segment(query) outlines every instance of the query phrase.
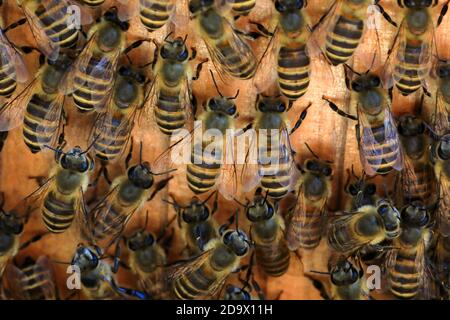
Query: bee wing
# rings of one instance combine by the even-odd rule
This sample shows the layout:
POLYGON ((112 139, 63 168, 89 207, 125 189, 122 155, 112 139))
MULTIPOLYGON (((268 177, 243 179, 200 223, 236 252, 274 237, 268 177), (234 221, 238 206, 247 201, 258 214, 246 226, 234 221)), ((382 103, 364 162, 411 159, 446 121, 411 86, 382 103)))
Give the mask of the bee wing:
POLYGON ((277 70, 280 35, 279 32, 278 27, 276 27, 273 34, 266 42, 267 42, 265 51, 262 54, 258 61, 254 78, 252 80, 252 85, 256 88, 258 93, 264 92, 276 83, 278 75, 277 70))
POLYGON ((228 135, 223 143, 223 155, 221 169, 220 174, 216 182, 217 188, 224 198, 228 200, 232 200, 236 197, 238 192, 237 189, 238 188, 237 183, 238 177, 237 168, 234 150, 233 135, 230 140, 228 135))
POLYGON ((27 277, 24 272, 17 267, 16 267, 11 261, 5 269, 4 277, 7 281, 8 287, 7 285, 8 298, 12 299, 23 300, 27 299, 27 295, 23 289, 22 283, 27 277))
MULTIPOLYGON (((32 34, 39 49, 47 58, 53 61, 56 60, 59 54, 60 46, 50 39, 50 38, 44 31, 46 27, 42 22, 37 16, 33 9, 31 5, 23 4, 21 8, 26 18, 32 34)), ((51 15, 47 15, 46 19, 49 21, 49 25, 61 20, 68 18, 60 14, 62 13, 58 11, 51 15)), ((43 6, 45 11, 51 11, 48 7, 49 4, 48 1, 41 1, 40 5, 43 6)), ((66 0, 61 0, 66 4, 63 6, 68 7, 68 4, 66 0)))
POLYGON ((36 86, 39 85, 39 81, 37 81, 38 75, 35 79, 28 84, 24 89, 13 98, 4 104, 0 109, 0 131, 8 131, 13 129, 22 124, 26 108, 31 98, 31 96, 35 91, 36 86))
POLYGON ((35 279, 37 283, 41 283, 39 288, 43 293, 46 300, 55 300, 57 297, 56 288, 54 280, 54 276, 50 262, 47 256, 40 256, 35 263, 33 270, 35 275, 39 275, 35 279))
MULTIPOLYGON (((252 50, 246 42, 242 38, 233 28, 231 24, 226 18, 222 17, 224 32, 230 34, 228 42, 232 50, 240 57, 242 61, 256 61, 256 57, 254 55, 252 50)), ((204 42, 208 50, 211 57, 213 63, 220 76, 224 82, 223 75, 229 75, 229 71, 224 67, 221 61, 227 61, 227 57, 225 57, 221 51, 214 45, 206 40, 204 42)))
POLYGON ((40 121, 38 127, 37 125, 36 132, 40 134, 37 136, 37 140, 40 145, 42 151, 45 149, 44 145, 48 145, 54 147, 59 144, 58 138, 61 131, 61 125, 63 122, 63 113, 65 101, 66 96, 62 93, 60 93, 48 105, 48 110, 44 118, 40 121), (48 137, 51 137, 49 142, 48 137))
POLYGON ((438 135, 440 136, 450 131, 450 126, 449 115, 447 111, 448 106, 440 89, 437 89, 435 95, 436 96, 434 110, 432 116, 432 120, 433 128, 438 135))
POLYGON ((30 194, 26 196, 23 203, 23 207, 29 206, 30 207, 34 207, 33 204, 38 203, 40 204, 42 199, 44 198, 52 184, 55 179, 56 175, 53 175, 46 179, 41 186, 40 186, 30 194))
POLYGON ((415 194, 415 192, 418 188, 419 186, 418 182, 418 178, 415 171, 413 163, 409 158, 410 157, 405 156, 404 161, 404 169, 401 171, 402 179, 403 197, 415 194))
POLYGON ((400 64, 399 57, 404 56, 406 45, 406 30, 407 26, 405 18, 403 19, 400 25, 396 36, 393 44, 390 50, 382 75, 382 79, 384 88, 392 88, 394 84, 394 80, 397 81, 401 78, 401 74, 396 73, 394 69, 400 64))
POLYGON ((437 211, 437 217, 439 230, 442 235, 449 236, 450 234, 450 216, 449 212, 450 204, 450 196, 449 192, 450 184, 446 178, 442 176, 444 174, 442 173, 438 180, 439 188, 439 199, 437 211))
POLYGON ((6 66, 11 62, 14 67, 14 78, 17 82, 21 83, 25 83, 29 79, 30 75, 26 66, 20 54, 9 41, 1 29, 0 32, 0 45, 2 49, 0 52, 0 62, 2 66, 6 66))
POLYGON ((362 108, 358 105, 359 132, 360 136, 360 141, 358 141, 360 153, 361 162, 363 165, 366 173, 371 176, 372 176, 378 173, 372 167, 381 165, 382 157, 382 153, 396 153, 397 157, 393 167, 396 171, 401 171, 403 167, 403 158, 399 143, 398 133, 390 110, 390 106, 387 106, 384 111, 384 139, 381 141, 375 137, 372 127, 366 115, 360 109, 362 108), (383 144, 383 148, 379 147, 383 144), (385 150, 389 148, 389 152, 385 150), (371 162, 369 164, 369 158, 371 162))
POLYGON ((167 267, 167 277, 170 282, 175 281, 198 270, 201 266, 208 262, 212 255, 215 249, 209 249, 192 258, 183 261, 177 262, 167 267))
MULTIPOLYGON (((238 159, 238 163, 244 162, 241 170, 240 181, 244 193, 253 190, 259 183, 261 179, 258 162, 258 138, 255 130, 249 130, 237 138, 242 139, 249 136, 249 140, 245 141, 247 147, 245 151, 245 158, 243 161, 238 159)), ((237 149, 237 155, 238 157, 244 153, 237 149)), ((242 145, 242 143, 238 143, 238 147, 242 145)))

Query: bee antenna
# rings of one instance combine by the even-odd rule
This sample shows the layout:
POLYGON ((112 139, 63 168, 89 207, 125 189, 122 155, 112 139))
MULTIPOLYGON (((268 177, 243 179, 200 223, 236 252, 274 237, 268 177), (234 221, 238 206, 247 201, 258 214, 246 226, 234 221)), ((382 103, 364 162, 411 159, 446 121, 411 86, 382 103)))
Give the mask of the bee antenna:
POLYGON ((57 153, 63 154, 67 154, 61 150, 62 149, 54 148, 48 145, 44 145, 44 147, 49 149, 57 153))
POLYGON ((49 260, 53 263, 58 264, 68 265, 72 265, 73 264, 68 262, 56 260, 49 260))
POLYGON ((330 275, 332 273, 328 272, 319 271, 313 270, 308 271, 311 273, 313 273, 326 275, 330 275))
POLYGON ((268 193, 268 189, 266 192, 266 195, 265 195, 263 203, 266 204, 267 203, 268 193))
POLYGON ((245 208, 247 208, 247 205, 244 204, 239 201, 238 199, 234 198, 233 198, 235 202, 239 204, 241 206, 245 208))
POLYGON ((143 144, 141 140, 140 142, 139 157, 139 164, 142 164, 142 160, 143 144))
POLYGON ((177 171, 176 167, 175 169, 172 169, 165 171, 157 173, 151 172, 150 170, 150 173, 156 176, 163 175, 176 171, 177 171))
POLYGON ((238 89, 234 97, 229 98, 230 100, 234 100, 235 99, 239 96, 240 90, 238 89))
POLYGON ((91 143, 84 152, 80 153, 82 154, 85 154, 93 147, 95 143, 98 139, 100 137, 100 133, 99 135, 97 135, 91 143))
POLYGON ((317 155, 312 149, 306 141, 305 144, 306 146, 310 152, 316 159, 320 159, 317 155))
POLYGON ((164 39, 164 42, 170 43, 170 44, 173 42, 166 40, 174 33, 172 31, 168 33, 164 39))
POLYGON ((347 64, 344 64, 344 67, 348 69, 353 73, 359 76, 361 76, 361 73, 356 72, 356 71, 347 64))
POLYGON ((223 96, 218 87, 217 83, 213 74, 211 70, 209 70, 214 84, 216 89, 216 90, 220 96, 220 97, 224 97, 223 96))
POLYGON ((202 202, 202 205, 208 202, 208 201, 213 195, 217 193, 217 190, 213 192, 202 202))
POLYGON ((183 40, 183 44, 184 46, 188 37, 188 34, 186 34, 183 40))
POLYGON ((143 232, 147 229, 148 221, 148 211, 147 209, 146 214, 145 223, 143 228, 142 231, 143 232))
POLYGON ((235 217, 236 215, 236 219, 235 223, 236 227, 236 231, 239 233, 238 219, 239 209, 237 209, 236 212, 235 217))

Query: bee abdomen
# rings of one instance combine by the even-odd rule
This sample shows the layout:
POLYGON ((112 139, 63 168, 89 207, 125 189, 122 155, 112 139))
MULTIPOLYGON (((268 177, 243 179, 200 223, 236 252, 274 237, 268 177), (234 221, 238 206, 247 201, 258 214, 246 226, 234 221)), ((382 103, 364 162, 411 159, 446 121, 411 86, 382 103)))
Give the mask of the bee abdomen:
POLYGON ((427 62, 420 61, 423 54, 422 43, 415 45, 407 42, 405 49, 405 55, 401 56, 399 52, 398 60, 399 62, 395 67, 394 72, 394 76, 396 80, 396 85, 400 92, 404 95, 409 95, 417 90, 422 87, 422 83, 423 79, 427 76, 427 62))
POLYGON ((278 82, 282 94, 289 99, 296 100, 305 94, 309 85, 310 60, 306 53, 306 45, 292 48, 281 46, 278 57, 278 82))
POLYGON ((268 150, 264 150, 259 153, 264 156, 260 159, 259 174, 261 177, 261 186, 267 191, 269 196, 276 199, 279 199, 285 196, 289 190, 291 179, 291 164, 289 156, 285 158, 278 148, 272 149, 269 145, 268 150), (278 163, 272 163, 271 160, 276 155, 278 159, 278 163), (260 163, 262 159, 264 162, 260 163), (264 163, 269 162, 270 159, 270 163, 264 163))
POLYGON ((233 12, 234 11, 239 15, 248 15, 253 8, 254 8, 256 4, 256 0, 235 0, 232 5, 233 12))
POLYGON ((203 268, 199 268, 184 276, 176 280, 173 284, 173 292, 176 298, 182 300, 190 300, 194 299, 199 296, 203 296, 207 295, 209 290, 217 279, 214 275, 208 276, 207 275, 203 268))
POLYGON ((24 273, 24 277, 22 281, 22 287, 23 291, 27 296, 31 300, 42 300, 49 299, 45 295, 42 289, 49 281, 47 274, 46 276, 46 271, 42 270, 35 270, 35 265, 29 266, 20 270, 24 273))
POLYGON ((407 253, 400 250, 397 255, 396 262, 395 266, 390 270, 390 287, 391 291, 396 297, 406 299, 414 298, 417 294, 419 289, 420 281, 420 275, 417 268, 416 263, 416 252, 407 253))
POLYGON ((95 136, 98 137, 94 143, 94 147, 97 157, 103 160, 107 161, 115 159, 123 150, 128 139, 128 135, 130 128, 129 124, 121 123, 122 119, 118 119, 111 124, 104 124, 96 131, 95 136), (121 131, 117 133, 119 126, 122 126, 126 129, 121 129, 121 131))
MULTIPOLYGON (((231 76, 243 79, 248 79, 252 77, 255 73, 256 69, 256 59, 251 59, 244 55, 238 52, 230 46, 229 42, 226 40, 217 44, 218 50, 222 53, 219 56, 219 61, 224 67, 224 68, 231 76)), ((245 50, 249 51, 251 57, 253 57, 253 54, 247 45, 245 50)))
MULTIPOLYGON (((221 163, 211 155, 206 155, 203 148, 196 145, 193 149, 191 155, 191 163, 187 165, 187 171, 186 175, 189 187, 194 193, 198 194, 206 192, 213 188, 220 173, 221 163), (195 152, 202 152, 199 154, 195 152)), ((222 159, 220 156, 218 159, 222 159)))
POLYGON ((162 27, 168 21, 172 11, 173 7, 172 0, 140 0, 140 19, 143 25, 150 31, 154 31, 162 27))
POLYGON ((94 224, 93 231, 93 235, 95 239, 99 240, 103 239, 107 237, 113 237, 118 234, 122 231, 123 225, 127 217, 118 206, 113 204, 102 210, 107 210, 106 214, 104 215, 102 219, 95 219, 94 224))
POLYGON ((347 61, 352 56, 358 45, 364 28, 364 22, 359 19, 350 19, 340 15, 332 32, 327 35, 326 44, 326 55, 327 57, 333 65, 338 65, 347 61))
POLYGON ((271 244, 266 245, 262 244, 256 244, 256 257, 258 264, 264 271, 268 275, 274 277, 278 277, 283 275, 287 270, 289 266, 290 260, 290 253, 284 241, 280 241, 277 245, 271 244))
POLYGON ((184 111, 181 106, 179 96, 176 94, 170 94, 166 93, 161 90, 158 97, 155 110, 155 117, 157 124, 161 131, 165 134, 170 135, 177 130, 182 128, 185 124, 186 120, 184 111))
MULTIPOLYGON (((17 85, 17 83, 15 79, 16 75, 15 69, 11 62, 7 62, 6 64, 2 64, 0 67, 0 95, 6 97, 10 97, 15 90, 17 85)), ((4 48, 1 48, 0 52, 2 52, 7 49, 3 47, 4 48)))
POLYGON ((39 152, 45 144, 49 144, 51 141, 54 133, 58 130, 59 122, 56 115, 52 118, 48 117, 48 110, 52 101, 47 101, 43 99, 38 95, 34 94, 27 105, 24 117, 23 132, 24 141, 29 148, 33 153, 39 152), (44 129, 43 125, 44 120, 47 125, 44 129))
POLYGON ((45 197, 44 204, 42 210, 42 215, 44 223, 48 229, 50 231, 54 233, 60 233, 64 231, 69 228, 74 218, 75 210, 75 200, 73 199, 67 200, 63 199, 59 199, 57 195, 53 192, 50 192, 46 198, 45 197))

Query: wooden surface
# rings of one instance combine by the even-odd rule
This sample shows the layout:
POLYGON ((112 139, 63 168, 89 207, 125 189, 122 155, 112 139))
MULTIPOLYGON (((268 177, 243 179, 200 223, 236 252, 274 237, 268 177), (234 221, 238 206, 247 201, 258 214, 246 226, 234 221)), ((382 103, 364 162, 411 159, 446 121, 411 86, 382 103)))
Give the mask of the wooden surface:
MULTIPOLYGON (((322 94, 331 97, 338 105, 345 106, 346 92, 342 67, 332 68, 333 77, 326 78, 321 65, 314 60, 312 79, 308 93, 296 103, 289 113, 289 118, 293 122, 310 100, 313 104, 303 125, 291 138, 294 149, 298 152, 296 161, 301 161, 310 156, 303 143, 307 141, 321 157, 334 161, 333 196, 329 204, 330 209, 337 210, 342 208, 344 198, 343 187, 346 177, 345 169, 354 165, 358 173, 360 166, 354 129, 354 125, 331 111, 321 100, 322 94)), ((46 176, 50 167, 54 164, 53 154, 49 152, 32 155, 23 142, 21 129, 18 128, 11 132, 0 156, 0 188, 6 195, 6 209, 12 208, 23 198, 37 188, 36 182, 28 178, 33 175, 46 176)), ((257 273, 257 280, 266 293, 266 298, 271 299, 281 294, 281 299, 320 299, 319 293, 313 286, 310 280, 303 275, 304 270, 327 271, 328 250, 322 240, 321 246, 312 252, 301 252, 301 263, 296 255, 292 255, 290 268, 285 275, 279 278, 267 278, 257 273)), ((193 195, 187 186, 183 170, 179 170, 167 188, 133 217, 127 229, 128 233, 144 222, 146 209, 150 212, 149 229, 157 232, 165 219, 171 219, 176 213, 161 200, 170 192, 182 203, 186 204, 193 195)), ((55 260, 66 261, 70 260, 79 241, 74 233, 69 231, 60 235, 50 235, 30 247, 19 256, 30 254, 34 256, 45 254, 55 260)), ((233 95, 238 88, 241 92, 237 101, 240 116, 237 123, 237 127, 244 127, 252 118, 256 93, 251 81, 232 80, 232 83, 218 83, 224 95, 233 95)), ((66 107, 69 114, 69 126, 66 131, 69 146, 79 145, 85 148, 87 137, 95 115, 80 115, 70 102, 66 107)), ((151 161, 167 147, 169 141, 154 127, 135 127, 134 137, 135 141, 143 140, 144 144, 144 159, 151 161)), ((194 93, 201 102, 216 93, 208 73, 208 69, 214 70, 212 64, 204 65, 200 78, 193 86, 194 93)), ((258 0, 256 7, 248 19, 264 23, 268 22, 273 11, 271 1, 267 0, 258 0)), ((165 29, 153 34, 147 33, 139 22, 138 17, 133 17, 128 39, 129 43, 138 38, 156 37, 160 39, 164 35, 165 29)), ((380 18, 380 27, 379 32, 384 60, 394 35, 395 29, 380 18)), ((23 236, 23 241, 46 230, 37 211, 32 217, 23 236)), ((416 97, 404 98, 395 95, 393 109, 395 116, 412 110, 416 97)), ((313 23, 321 16, 332 1, 310 1, 307 9, 313 23)), ((437 32, 438 47, 441 55, 449 50, 445 43, 445 34, 450 32, 450 17, 446 17, 443 24, 437 32)), ((26 26, 12 31, 11 40, 17 44, 33 44, 33 40, 30 36, 26 26)), ((131 55, 138 63, 151 61, 153 54, 153 46, 145 44, 131 55)), ((206 49, 190 25, 188 41, 189 45, 197 47, 199 60, 208 57, 206 49)), ((218 219, 220 223, 224 222, 235 209, 237 204, 220 199, 218 219)), ((20 17, 20 13, 10 0, 3 13, 8 24, 20 17)), ((385 1, 380 2, 396 21, 400 22, 399 10, 395 0, 385 1)), ((66 295, 65 280, 67 276, 63 265, 55 265, 59 289, 66 295)), ((119 274, 119 283, 132 286, 136 283, 125 270, 119 274)), ((124 163, 120 160, 110 168, 113 177, 124 172, 124 163)), ((171 250, 171 260, 175 259, 182 246, 178 239, 176 231, 174 246, 171 250)), ((32 54, 26 59, 31 70, 37 70, 37 56, 32 54)), ((259 40, 251 44, 257 55, 261 54, 264 49, 259 40)), ((441 4, 437 9, 433 9, 433 16, 436 20, 441 4)), ((114 1, 106 1, 104 8, 114 5, 114 1)), ((245 26, 248 18, 239 21, 239 26, 245 26)), ((102 181, 101 192, 106 192, 107 187, 102 181)), ((360 48, 357 53, 364 54, 364 48, 360 48)), ((177 32, 184 36, 185 29, 177 32)), ((93 10, 94 15, 99 13, 93 10)))

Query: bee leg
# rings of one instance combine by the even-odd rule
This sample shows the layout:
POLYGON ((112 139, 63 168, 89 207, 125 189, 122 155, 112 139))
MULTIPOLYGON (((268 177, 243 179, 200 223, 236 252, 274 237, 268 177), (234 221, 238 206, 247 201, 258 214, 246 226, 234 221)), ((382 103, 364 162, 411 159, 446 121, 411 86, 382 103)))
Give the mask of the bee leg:
POLYGON ((438 19, 437 26, 440 26, 441 22, 442 24, 443 19, 445 16, 448 10, 448 8, 450 0, 448 1, 443 5, 438 19))
POLYGON ((9 31, 14 29, 26 23, 27 21, 26 17, 11 24, 1 31, 6 34, 9 31))
POLYGON ((261 36, 269 38, 273 36, 275 32, 271 32, 261 24, 256 22, 250 21, 250 24, 255 25, 257 29, 257 31, 252 33, 257 37, 255 39, 261 36))
POLYGON ((151 201, 156 195, 158 192, 165 188, 168 183, 173 177, 174 176, 171 176, 167 178, 160 181, 156 184, 155 189, 147 201, 151 201))
POLYGON ((332 110, 340 115, 340 116, 348 118, 356 121, 359 119, 355 116, 349 114, 343 111, 334 103, 330 100, 324 96, 323 95, 322 99, 328 102, 329 105, 332 110))
POLYGON ((19 250, 19 251, 22 250, 26 249, 28 246, 40 240, 44 237, 52 233, 50 232, 44 232, 44 233, 33 236, 33 237, 20 245, 19 250))
POLYGON ((390 101, 393 101, 393 87, 392 87, 388 89, 388 94, 390 101))
POLYGON ((235 33, 240 35, 250 40, 255 40, 262 36, 260 32, 251 31, 249 32, 245 32, 238 29, 234 29, 235 33))
POLYGON ((152 40, 148 39, 141 39, 134 42, 125 49, 123 53, 126 57, 130 64, 131 65, 133 65, 133 63, 129 56, 128 57, 128 53, 142 45, 145 42, 152 42, 152 40))
POLYGON ((194 77, 191 79, 194 81, 198 80, 204 63, 208 62, 209 60, 210 59, 206 59, 204 60, 198 64, 197 63, 196 73, 194 77))
MULTIPOLYGON (((422 86, 422 88, 423 92, 426 96, 431 97, 431 94, 425 86, 422 86)), ((423 95, 422 96, 423 98, 423 95)))
POLYGON ((392 20, 392 19, 389 14, 385 11, 383 7, 379 4, 380 0, 376 0, 374 4, 377 6, 380 11, 380 12, 382 15, 386 20, 388 22, 392 25, 397 28, 398 26, 396 22, 392 20))
POLYGON ((307 111, 312 104, 311 102, 310 102, 307 107, 303 110, 294 126, 290 132, 290 134, 292 134, 299 128, 303 121, 305 119, 307 115, 307 111))
POLYGON ((191 56, 189 57, 189 61, 191 61, 195 59, 197 55, 197 51, 195 47, 191 47, 191 56))
POLYGON ((133 148, 133 139, 131 136, 131 141, 129 151, 125 159, 125 168, 129 168, 129 164, 132 158, 133 148))

